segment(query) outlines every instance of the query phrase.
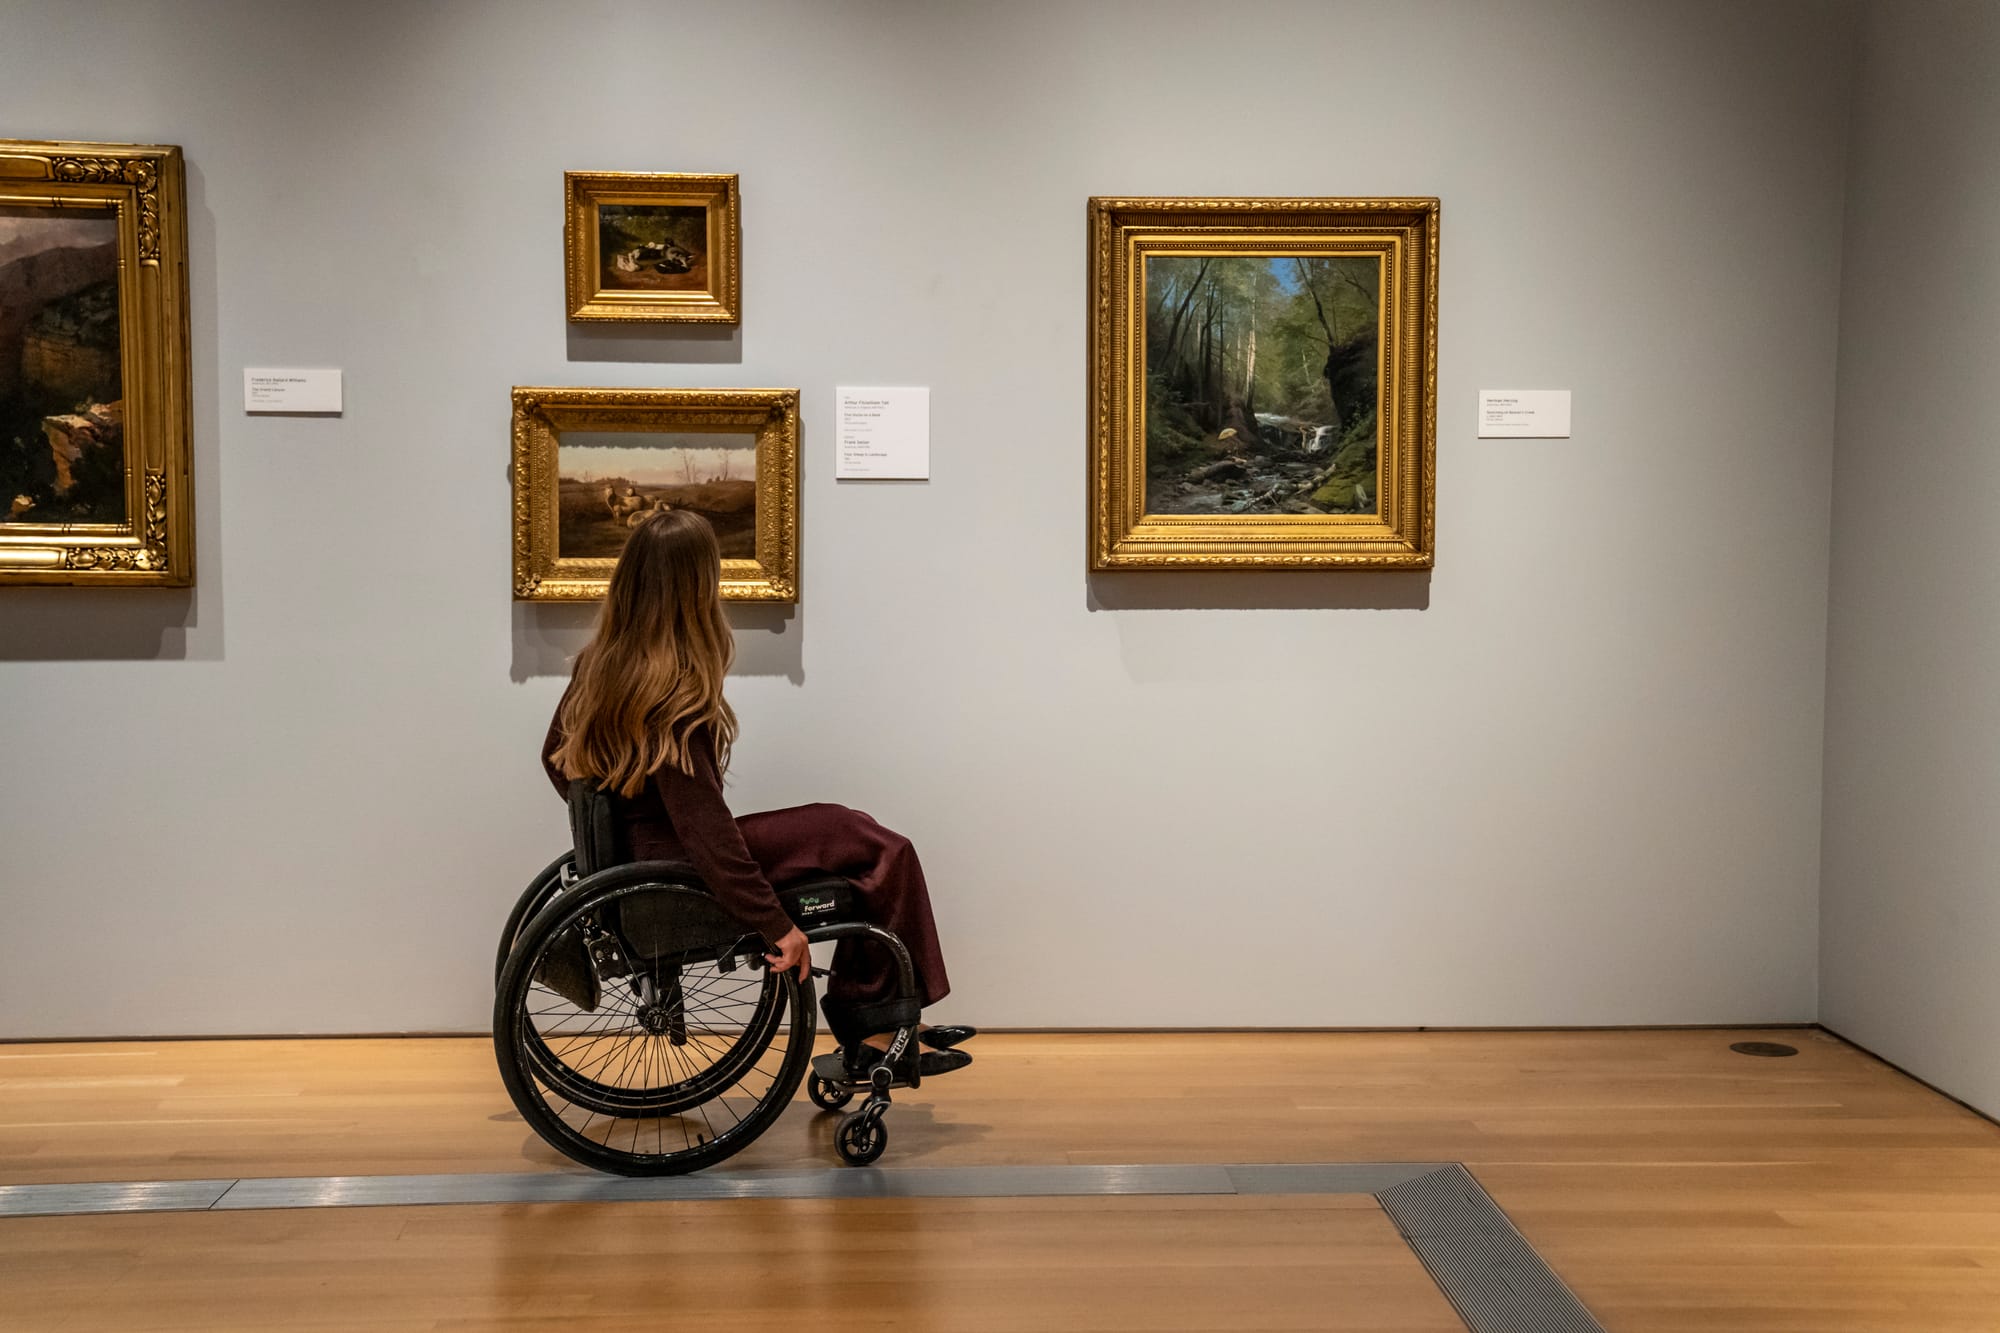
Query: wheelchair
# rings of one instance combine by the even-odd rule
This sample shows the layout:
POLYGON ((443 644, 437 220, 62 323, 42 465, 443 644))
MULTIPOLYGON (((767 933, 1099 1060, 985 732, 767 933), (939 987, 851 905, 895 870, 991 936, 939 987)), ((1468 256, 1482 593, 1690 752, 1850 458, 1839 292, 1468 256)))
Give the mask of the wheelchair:
POLYGON ((582 780, 569 793, 573 848, 543 870, 514 904, 499 942, 493 1027, 496 1059, 510 1098, 530 1126, 555 1149, 592 1168, 628 1176, 678 1175, 714 1165, 750 1145, 783 1113, 803 1079, 813 1104, 832 1113, 865 1093, 863 1104, 843 1118, 834 1137, 837 1153, 850 1165, 867 1165, 881 1157, 889 1141, 884 1119, 892 1090, 918 1087, 917 1026, 920 1001, 910 952, 895 934, 859 918, 853 884, 831 876, 776 887, 783 908, 811 942, 863 938, 891 952, 899 983, 894 998, 865 1006, 826 1001, 828 1023, 840 1046, 814 1059, 817 1024, 813 981, 768 968, 762 938, 725 914, 691 865, 673 861, 632 861, 623 854, 609 796, 582 780), (895 1029, 886 1054, 859 1045, 863 1036, 895 1029), (851 1072, 849 1053, 868 1051, 851 1072))

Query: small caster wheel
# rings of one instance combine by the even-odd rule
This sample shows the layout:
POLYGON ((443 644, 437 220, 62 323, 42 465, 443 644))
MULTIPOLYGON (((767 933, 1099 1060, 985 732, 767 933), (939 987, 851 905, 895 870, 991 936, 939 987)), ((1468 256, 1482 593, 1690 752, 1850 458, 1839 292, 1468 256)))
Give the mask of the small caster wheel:
POLYGON ((836 1135, 836 1148, 842 1159, 849 1164, 859 1166, 868 1165, 881 1157, 887 1146, 888 1136, 886 1128, 878 1117, 864 1111, 852 1114, 843 1121, 836 1135))
POLYGON ((842 1108, 853 1099, 853 1091, 840 1088, 816 1074, 808 1076, 807 1088, 809 1099, 821 1109, 830 1111, 842 1108))

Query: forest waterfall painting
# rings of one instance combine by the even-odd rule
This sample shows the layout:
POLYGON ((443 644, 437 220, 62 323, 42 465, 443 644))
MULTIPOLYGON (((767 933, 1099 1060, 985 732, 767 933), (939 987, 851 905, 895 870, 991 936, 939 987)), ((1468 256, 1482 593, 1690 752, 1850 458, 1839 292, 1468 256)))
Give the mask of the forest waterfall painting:
POLYGON ((1375 255, 1292 255, 1288 256, 1164 255, 1146 259, 1146 510, 1159 514, 1375 513, 1378 500, 1378 336, 1381 261, 1375 255))
POLYGON ((1088 550, 1091 571, 1298 570, 1428 570, 1433 566, 1438 209, 1436 198, 1097 197, 1090 200, 1090 488, 1088 550))

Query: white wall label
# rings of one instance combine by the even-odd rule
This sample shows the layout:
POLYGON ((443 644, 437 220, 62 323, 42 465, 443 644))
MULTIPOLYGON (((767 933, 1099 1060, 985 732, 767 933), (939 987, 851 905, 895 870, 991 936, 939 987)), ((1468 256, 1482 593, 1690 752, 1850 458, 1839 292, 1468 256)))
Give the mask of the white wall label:
POLYGON ((837 392, 837 479, 929 479, 929 389, 925 387, 838 387, 837 392))
POLYGON ((244 411, 248 413, 338 413, 343 410, 342 371, 338 369, 291 369, 245 368, 244 373, 244 411))
POLYGON ((1571 390, 1480 390, 1477 434, 1481 438, 1568 438, 1571 433, 1571 390))

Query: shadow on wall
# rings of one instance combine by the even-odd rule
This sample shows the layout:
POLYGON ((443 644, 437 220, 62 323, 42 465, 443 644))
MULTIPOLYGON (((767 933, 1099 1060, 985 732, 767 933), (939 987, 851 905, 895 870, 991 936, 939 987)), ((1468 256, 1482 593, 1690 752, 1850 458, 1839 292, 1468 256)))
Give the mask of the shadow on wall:
POLYGON ((0 597, 0 661, 188 660, 190 632, 198 626, 195 589, 126 589, 26 588, 5 590, 0 597))
MULTIPOLYGON (((597 603, 577 604, 514 602, 513 609, 511 679, 517 683, 540 677, 569 678, 574 657, 590 639, 598 608, 597 603)), ((802 629, 795 606, 726 604, 726 613, 736 633, 737 655, 731 676, 782 676, 797 684, 803 682, 802 629)))
POLYGON ((572 362, 739 364, 743 361, 740 326, 665 326, 672 331, 663 332, 660 325, 570 324, 567 333, 567 357, 572 362))
POLYGON ((1267 571, 1124 571, 1087 574, 1086 600, 1089 611, 1130 610, 1280 610, 1301 609, 1424 610, 1429 606, 1431 571, 1365 571, 1349 570, 1267 571))

